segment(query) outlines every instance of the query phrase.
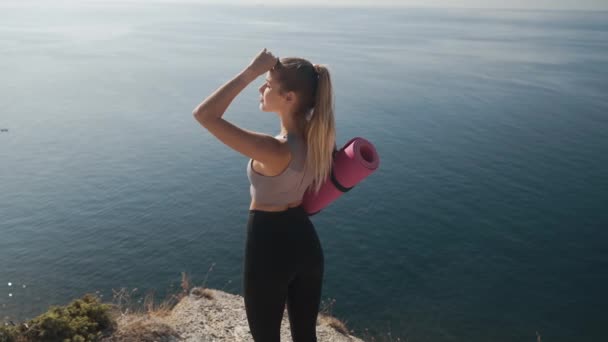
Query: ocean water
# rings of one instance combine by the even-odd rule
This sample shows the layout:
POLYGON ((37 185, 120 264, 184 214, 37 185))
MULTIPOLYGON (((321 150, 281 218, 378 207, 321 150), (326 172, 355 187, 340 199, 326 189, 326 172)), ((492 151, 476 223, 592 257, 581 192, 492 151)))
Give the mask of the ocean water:
MULTIPOLYGON (((329 66, 334 85, 338 146, 357 135, 374 142, 381 159, 380 169, 313 219, 325 253, 323 303, 357 335, 371 334, 410 341, 537 341, 600 341, 606 340, 608 267, 608 13, 455 9, 346 9, 208 6, 189 4, 62 4, 48 5, 0 5, 0 128, 9 130, 0 134, 0 321, 23 320, 92 291, 110 301, 114 291, 125 287, 137 295, 155 291, 157 300, 178 290, 182 272, 187 272, 194 283, 240 294, 249 192, 245 169, 247 158, 219 142, 192 118, 192 108, 242 69, 264 46, 280 57, 300 56, 329 66)), ((258 110, 259 78, 236 98, 223 117, 241 127, 270 134, 279 133, 278 117, 258 110)))

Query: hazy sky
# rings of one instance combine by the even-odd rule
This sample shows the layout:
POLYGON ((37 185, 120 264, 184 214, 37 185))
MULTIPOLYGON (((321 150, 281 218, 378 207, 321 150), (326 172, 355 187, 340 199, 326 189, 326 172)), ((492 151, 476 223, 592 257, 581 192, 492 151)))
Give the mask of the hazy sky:
MULTIPOLYGON (((397 6, 402 7, 453 7, 476 8, 511 8, 534 9, 549 9, 562 10, 567 9, 590 10, 608 10, 608 0, 497 0, 308 0, 304 1, 300 0, 176 0, 185 2, 212 3, 247 4, 256 4, 279 5, 291 6, 296 5, 300 6, 304 5, 343 6, 388 6, 393 7, 397 6)), ((163 2, 175 0, 155 0, 163 2)), ((134 1, 151 1, 149 0, 131 0, 134 1)))
MULTIPOLYGON (((90 2, 100 3, 133 2, 139 3, 152 2, 170 2, 175 3, 179 2, 213 4, 246 5, 252 5, 265 4, 271 6, 277 5, 286 6, 341 6, 402 7, 477 8, 495 8, 528 9, 571 10, 608 10, 608 0, 490 0, 305 0, 307 1, 299 0, 56 0, 51 3, 90 2)), ((37 2, 43 2, 50 3, 43 0, 0 0, 0 2, 19 3, 19 5, 30 4, 34 4, 37 2)))
MULTIPOLYGON (((309 0, 305 1, 287 0, 224 0, 221 2, 240 3, 253 3, 280 4, 284 5, 295 4, 304 4, 327 5, 338 6, 342 5, 363 6, 376 6, 380 5, 385 6, 438 7, 461 7, 484 8, 525 8, 564 9, 585 9, 587 10, 600 9, 608 10, 608 0, 511 0, 507 1, 503 0, 309 0)), ((216 1, 206 0, 210 3, 216 1)))

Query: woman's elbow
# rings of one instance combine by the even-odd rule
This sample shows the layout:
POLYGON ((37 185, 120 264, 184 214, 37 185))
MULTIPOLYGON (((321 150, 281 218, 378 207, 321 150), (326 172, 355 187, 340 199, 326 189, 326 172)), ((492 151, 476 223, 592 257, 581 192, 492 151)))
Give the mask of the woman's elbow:
POLYGON ((201 111, 201 106, 199 105, 195 107, 192 112, 193 116, 195 116, 195 117, 200 115, 201 111))
POLYGON ((205 124, 205 115, 200 111, 198 107, 194 109, 192 113, 194 117, 200 124, 204 126, 205 124))

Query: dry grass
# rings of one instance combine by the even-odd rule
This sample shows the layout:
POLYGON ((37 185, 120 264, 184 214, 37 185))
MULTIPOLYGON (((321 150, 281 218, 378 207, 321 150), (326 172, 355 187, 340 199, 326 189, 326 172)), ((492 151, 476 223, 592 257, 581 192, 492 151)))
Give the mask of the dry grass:
POLYGON ((144 296, 142 305, 142 298, 135 302, 134 299, 137 293, 138 289, 129 290, 125 288, 117 290, 113 290, 112 313, 117 323, 117 328, 113 335, 101 342, 129 342, 133 341, 148 342, 166 342, 177 341, 180 335, 171 327, 164 322, 163 318, 169 315, 173 309, 182 299, 190 294, 194 296, 210 299, 214 298, 212 292, 208 289, 204 287, 208 275, 213 269, 215 263, 213 263, 207 273, 201 287, 193 287, 189 276, 183 271, 180 285, 181 289, 178 293, 170 294, 161 303, 156 303, 154 296, 154 291, 151 291, 144 296))
POLYGON ((161 341, 175 341, 179 338, 179 334, 172 328, 163 322, 162 318, 167 316, 179 301, 189 294, 191 283, 189 278, 185 272, 182 272, 181 291, 175 294, 171 294, 161 302, 156 304, 153 290, 145 295, 143 301, 143 305, 139 305, 139 301, 135 304, 132 298, 138 289, 129 290, 125 288, 118 290, 113 290, 112 313, 119 326, 112 336, 104 340, 104 342, 115 342, 140 341, 144 342, 161 341))
POLYGON ((332 312, 333 306, 335 303, 335 299, 330 299, 327 303, 322 300, 320 311, 318 317, 318 323, 324 325, 330 326, 331 327, 338 332, 346 336, 351 334, 345 323, 338 319, 332 316, 332 312))
MULTIPOLYGON (((338 332, 344 335, 359 335, 353 331, 349 330, 345 322, 342 321, 333 316, 332 310, 336 300, 331 298, 328 302, 322 301, 317 324, 329 326, 338 332)), ((372 342, 407 342, 407 339, 403 340, 399 337, 393 338, 390 331, 385 335, 381 336, 372 336, 366 328, 364 336, 357 336, 365 341, 372 342)))
POLYGON ((204 298, 209 300, 214 299, 214 297, 212 293, 209 289, 200 287, 196 287, 192 289, 190 293, 194 296, 198 298, 204 298))
POLYGON ((346 336, 351 334, 350 333, 348 329, 344 323, 338 319, 334 317, 323 314, 320 313, 318 317, 318 322, 320 325, 324 325, 332 327, 333 329, 342 334, 346 336))
POLYGON ((114 332, 112 336, 102 341, 105 342, 128 342, 132 341, 151 342, 168 342, 177 341, 180 336, 175 330, 155 317, 135 314, 131 314, 121 318, 119 321, 118 329, 114 332))
POLYGON ((169 314, 173 308, 180 300, 188 295, 191 285, 190 280, 186 273, 182 271, 181 291, 175 294, 171 294, 161 302, 157 304, 155 302, 154 291, 151 291, 146 294, 143 299, 143 305, 139 305, 140 300, 135 304, 133 300, 133 295, 139 290, 136 288, 130 291, 126 288, 122 288, 118 290, 113 290, 113 296, 112 305, 115 312, 120 316, 131 315, 146 315, 156 317, 163 317, 169 314))

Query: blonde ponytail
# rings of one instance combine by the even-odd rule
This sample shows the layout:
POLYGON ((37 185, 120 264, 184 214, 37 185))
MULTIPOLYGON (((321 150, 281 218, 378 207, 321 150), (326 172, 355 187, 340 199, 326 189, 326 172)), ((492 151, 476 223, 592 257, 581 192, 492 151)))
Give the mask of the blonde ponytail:
POLYGON ((314 68, 318 76, 318 80, 313 110, 310 119, 306 125, 305 132, 308 148, 306 163, 306 169, 313 174, 313 179, 309 189, 317 193, 324 182, 330 174, 333 160, 332 154, 336 146, 335 122, 334 117, 334 103, 332 87, 329 71, 324 65, 319 65, 315 64, 314 68))

